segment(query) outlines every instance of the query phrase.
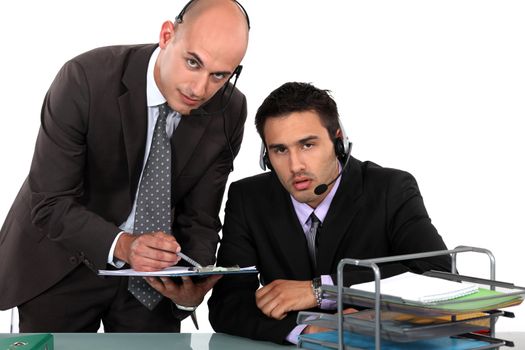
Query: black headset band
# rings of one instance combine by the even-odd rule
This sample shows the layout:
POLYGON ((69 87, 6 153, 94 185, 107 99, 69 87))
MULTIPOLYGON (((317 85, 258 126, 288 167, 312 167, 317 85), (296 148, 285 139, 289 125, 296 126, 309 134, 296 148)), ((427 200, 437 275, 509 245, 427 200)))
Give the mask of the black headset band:
MULTIPOLYGON (((182 9, 178 15, 176 16, 175 21, 177 23, 181 23, 183 22, 183 18, 188 9, 196 0, 190 0, 182 9)), ((243 6, 236 0, 231 0, 234 1, 244 15, 246 19, 248 28, 250 31, 251 27, 250 24, 250 20, 247 12, 243 6)))

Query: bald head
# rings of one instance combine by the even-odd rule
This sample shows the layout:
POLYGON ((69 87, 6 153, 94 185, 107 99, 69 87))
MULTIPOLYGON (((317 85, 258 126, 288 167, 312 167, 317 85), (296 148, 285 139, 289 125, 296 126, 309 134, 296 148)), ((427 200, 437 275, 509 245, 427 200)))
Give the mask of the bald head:
POLYGON ((246 23, 248 30, 250 29, 250 25, 248 15, 245 10, 240 3, 235 0, 224 1, 220 0, 209 0, 207 1, 191 0, 185 6, 176 18, 177 23, 182 23, 187 14, 189 12, 190 22, 192 18, 199 17, 204 12, 208 10, 213 8, 218 9, 221 7, 226 10, 235 12, 235 6, 242 15, 246 23))
POLYGON ((247 15, 237 2, 232 0, 192 0, 177 18, 176 26, 182 31, 200 27, 205 28, 209 32, 221 33, 219 31, 225 32, 229 35, 234 35, 231 39, 235 39, 238 43, 244 43, 244 49, 247 49, 249 26, 247 15))
POLYGON ((243 58, 247 48, 249 31, 246 17, 236 2, 232 0, 194 0, 186 10, 180 23, 175 24, 177 35, 183 35, 198 36, 202 38, 206 38, 210 45, 214 43, 223 47, 225 52, 227 50, 232 54, 243 58))
POLYGON ((231 0, 196 0, 187 7, 182 15, 182 21, 164 23, 161 31, 159 43, 160 50, 155 69, 155 78, 157 85, 172 108, 183 114, 187 113, 192 109, 197 108, 210 98, 226 83, 242 60, 246 52, 248 41, 248 29, 247 18, 237 3, 231 0))

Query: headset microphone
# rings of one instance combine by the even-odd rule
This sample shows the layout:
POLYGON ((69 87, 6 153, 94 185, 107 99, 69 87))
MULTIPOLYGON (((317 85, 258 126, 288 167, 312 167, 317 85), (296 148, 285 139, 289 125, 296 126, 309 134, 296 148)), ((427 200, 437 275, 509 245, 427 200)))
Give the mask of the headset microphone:
POLYGON ((332 183, 333 183, 341 176, 343 172, 349 164, 351 147, 352 147, 352 143, 350 141, 348 144, 348 150, 346 156, 345 162, 343 167, 336 177, 333 180, 326 184, 321 184, 316 187, 315 186, 314 192, 316 195, 320 195, 324 193, 332 183))

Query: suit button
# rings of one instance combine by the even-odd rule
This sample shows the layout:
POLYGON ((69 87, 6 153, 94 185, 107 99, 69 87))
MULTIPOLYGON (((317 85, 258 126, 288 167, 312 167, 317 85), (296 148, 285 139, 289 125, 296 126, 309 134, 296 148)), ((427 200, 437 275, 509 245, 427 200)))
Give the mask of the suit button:
POLYGON ((79 263, 78 262, 78 261, 77 257, 73 256, 72 255, 69 259, 70 263, 75 264, 79 263))

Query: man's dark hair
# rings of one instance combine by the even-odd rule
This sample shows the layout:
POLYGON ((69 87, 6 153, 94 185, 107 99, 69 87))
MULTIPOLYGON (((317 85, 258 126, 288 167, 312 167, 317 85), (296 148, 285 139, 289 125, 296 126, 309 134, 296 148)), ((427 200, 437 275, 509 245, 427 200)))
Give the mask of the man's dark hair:
POLYGON ((264 126, 267 118, 283 117, 292 113, 310 111, 317 113, 320 117, 323 125, 328 131, 331 138, 335 139, 337 131, 339 127, 339 116, 336 103, 330 95, 330 91, 319 89, 309 83, 289 82, 282 85, 271 93, 263 102, 257 111, 255 118, 255 124, 258 132, 264 143, 264 126))

